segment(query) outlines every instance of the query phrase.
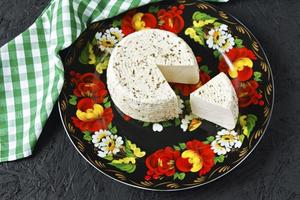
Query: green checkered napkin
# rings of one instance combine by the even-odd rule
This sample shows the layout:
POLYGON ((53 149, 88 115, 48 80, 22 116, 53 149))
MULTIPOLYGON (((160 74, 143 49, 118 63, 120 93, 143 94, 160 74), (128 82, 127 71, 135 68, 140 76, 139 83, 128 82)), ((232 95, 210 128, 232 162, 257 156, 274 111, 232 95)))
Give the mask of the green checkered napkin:
MULTIPOLYGON (((64 80, 64 71, 62 63, 58 54, 59 51, 71 45, 86 27, 89 23, 112 17, 127 10, 152 2, 161 1, 159 0, 53 0, 40 17, 27 30, 5 45, 0 48, 0 162, 6 161, 10 161, 26 157, 32 154, 33 149, 45 123, 48 118, 61 90, 64 80)), ((228 0, 209 0, 212 1, 225 2, 228 0)))

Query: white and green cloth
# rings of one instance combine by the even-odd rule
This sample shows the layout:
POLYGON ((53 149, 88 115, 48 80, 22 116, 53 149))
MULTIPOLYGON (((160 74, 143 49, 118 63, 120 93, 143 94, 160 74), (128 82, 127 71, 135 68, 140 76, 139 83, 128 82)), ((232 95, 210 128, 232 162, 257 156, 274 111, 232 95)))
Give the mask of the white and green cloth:
MULTIPOLYGON (((52 0, 50 4, 36 21, 28 29, 11 41, 0 48, 0 162, 16 160, 31 155, 34 147, 45 123, 48 118, 61 90, 64 80, 64 71, 62 63, 59 56, 59 51, 70 46, 90 23, 112 17, 130 9, 152 2, 161 1, 159 0, 52 0)), ((225 2, 228 0, 209 0, 212 1, 225 2)))

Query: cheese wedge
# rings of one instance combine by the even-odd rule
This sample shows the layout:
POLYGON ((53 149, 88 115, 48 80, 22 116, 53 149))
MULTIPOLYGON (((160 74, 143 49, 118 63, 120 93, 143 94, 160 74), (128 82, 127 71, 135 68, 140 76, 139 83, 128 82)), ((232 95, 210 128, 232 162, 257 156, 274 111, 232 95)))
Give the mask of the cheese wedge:
POLYGON ((178 100, 176 95, 167 82, 172 82, 192 84, 199 82, 199 72, 197 62, 191 48, 187 45, 185 41, 173 33, 157 29, 146 29, 131 34, 122 39, 112 52, 107 71, 107 79, 108 89, 115 105, 124 113, 135 119, 148 122, 158 122, 167 120, 178 117, 179 109, 178 100))
POLYGON ((235 128, 238 117, 239 112, 238 105, 238 99, 236 93, 232 84, 230 80, 227 75, 222 72, 216 76, 204 85, 192 93, 190 94, 190 98, 191 108, 193 113, 201 118, 216 124, 225 128, 231 130, 235 128))

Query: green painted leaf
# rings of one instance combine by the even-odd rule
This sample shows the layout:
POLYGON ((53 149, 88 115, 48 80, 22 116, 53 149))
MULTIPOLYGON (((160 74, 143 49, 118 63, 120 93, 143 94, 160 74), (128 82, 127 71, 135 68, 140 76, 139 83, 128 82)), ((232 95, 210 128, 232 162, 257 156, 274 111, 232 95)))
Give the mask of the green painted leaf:
POLYGON ((108 126, 108 129, 111 129, 112 128, 112 124, 111 122, 108 126))
POLYGON ((103 101, 103 103, 106 103, 108 101, 109 97, 105 97, 103 101))
POLYGON ((111 102, 109 101, 107 101, 104 105, 105 108, 107 108, 111 107, 111 102))
POLYGON ((130 164, 126 164, 114 163, 113 162, 109 163, 109 164, 119 169, 128 173, 133 173, 135 171, 136 167, 136 165, 129 163, 130 164))
POLYGON ((180 143, 178 144, 181 149, 182 150, 186 149, 186 144, 184 143, 180 143))
POLYGON ((205 20, 217 20, 217 18, 212 17, 209 15, 205 13, 199 12, 201 11, 197 11, 193 14, 192 19, 195 20, 200 21, 200 20, 204 21, 205 20))
POLYGON ((181 149, 179 146, 173 145, 173 148, 176 150, 180 151, 181 149))
POLYGON ((241 39, 235 39, 234 41, 236 46, 239 48, 243 48, 244 47, 243 42, 243 40, 241 39))
POLYGON ((180 173, 176 172, 173 176, 173 180, 180 179, 178 180, 183 180, 184 179, 186 174, 184 172, 180 173))
POLYGON ((150 122, 144 122, 143 125, 143 127, 148 127, 150 124, 150 122))
POLYGON ((249 134, 249 136, 255 126, 257 119, 257 117, 256 116, 252 114, 248 114, 247 117, 247 126, 249 134))
POLYGON ((205 37, 205 33, 201 27, 195 27, 194 30, 196 31, 197 35, 203 38, 205 37))
POLYGON ((184 103, 186 107, 190 107, 190 100, 185 100, 184 103))
POLYGON ((205 41, 205 33, 201 27, 194 27, 193 29, 195 30, 197 35, 198 35, 200 40, 199 43, 202 45, 204 45, 205 41))
POLYGON ((110 129, 110 131, 112 134, 116 134, 118 131, 117 132, 117 128, 118 127, 114 126, 110 129))
POLYGON ((70 98, 68 102, 70 103, 68 104, 75 105, 77 104, 77 96, 73 95, 70 95, 70 98))
POLYGON ((200 70, 208 74, 209 74, 213 71, 209 70, 209 69, 207 65, 202 65, 200 68, 200 70))
POLYGON ((174 172, 173 179, 174 180, 176 180, 178 178, 179 174, 177 171, 175 174, 174 172))
POLYGON ((214 158, 214 160, 215 164, 219 163, 223 163, 225 158, 224 155, 221 155, 214 158))
POLYGON ((77 100, 72 98, 71 99, 70 98, 68 102, 70 102, 68 103, 75 106, 77 104, 77 100))
POLYGON ((214 157, 214 164, 217 164, 218 162, 218 157, 214 157))
POLYGON ((215 137, 214 136, 210 136, 206 138, 207 141, 211 143, 211 142, 215 140, 215 137))
POLYGON ((107 55, 106 50, 104 54, 103 52, 102 54, 96 56, 96 63, 102 63, 106 61, 107 60, 109 60, 108 53, 107 55))
POLYGON ((88 64, 89 60, 88 56, 89 56, 88 48, 89 44, 89 42, 83 49, 80 55, 79 60, 82 64, 88 64))
POLYGON ((208 141, 203 141, 204 144, 210 144, 210 142, 208 141))
POLYGON ((183 173, 179 173, 178 176, 179 181, 180 180, 183 180, 185 177, 185 173, 181 172, 183 173))
POLYGON ((250 137, 250 133, 247 126, 243 127, 242 126, 243 135, 247 137, 248 139, 250 137))
POLYGON ((84 134, 83 139, 90 142, 91 140, 92 142, 92 137, 90 132, 89 131, 85 131, 83 132, 84 134))
POLYGON ((94 37, 91 43, 93 46, 96 45, 97 45, 97 39, 94 37))
POLYGON ((108 155, 103 158, 109 161, 112 161, 113 160, 113 156, 112 155, 108 155))
POLYGON ((223 24, 219 22, 214 22, 214 27, 219 27, 223 24))
POLYGON ((129 149, 126 148, 125 150, 126 152, 126 157, 134 157, 135 156, 133 152, 129 149))
POLYGON ((259 82, 263 81, 261 79, 262 73, 257 71, 255 71, 253 75, 254 75, 254 80, 258 82, 259 82))
POLYGON ((150 6, 148 10, 148 12, 153 13, 157 13, 158 12, 160 8, 157 6, 150 6))
POLYGON ((172 123, 168 121, 164 121, 166 122, 162 122, 162 125, 164 128, 172 126, 172 123))
POLYGON ((112 26, 115 27, 120 27, 121 25, 121 20, 119 20, 115 19, 114 21, 113 19, 112 26))
POLYGON ((129 157, 133 157, 134 155, 134 154, 130 148, 129 141, 130 140, 125 139, 125 148, 126 156, 129 157))
POLYGON ((225 157, 223 156, 225 155, 220 155, 218 160, 219 160, 220 163, 224 162, 225 157))
POLYGON ((221 54, 220 51, 216 50, 214 51, 213 52, 215 58, 220 58, 221 54))
POLYGON ((243 135, 239 135, 239 140, 243 143, 245 136, 246 135, 241 134, 243 135))
POLYGON ((176 118, 175 121, 175 125, 176 127, 180 125, 181 121, 179 118, 176 118))

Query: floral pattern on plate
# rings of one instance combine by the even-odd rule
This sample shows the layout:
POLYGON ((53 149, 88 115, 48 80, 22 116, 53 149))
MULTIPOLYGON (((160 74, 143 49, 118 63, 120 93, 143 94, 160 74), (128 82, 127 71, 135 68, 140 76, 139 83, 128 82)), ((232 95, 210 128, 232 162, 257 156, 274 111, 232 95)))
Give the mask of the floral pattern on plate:
POLYGON ((159 190, 177 190, 194 187, 210 182, 227 173, 241 162, 259 142, 266 128, 271 115, 273 103, 273 80, 270 67, 262 49, 252 34, 234 18, 210 5, 202 2, 187 2, 180 0, 176 2, 162 2, 129 11, 112 19, 91 24, 78 40, 68 49, 63 52, 66 75, 66 81, 59 101, 61 116, 67 132, 72 142, 79 151, 95 168, 119 181, 144 189, 159 190), (151 123, 138 121, 120 112, 114 105, 110 98, 106 83, 106 72, 111 52, 120 40, 133 32, 149 28, 157 28, 172 32, 183 38, 192 48, 197 59, 200 71, 200 82, 193 85, 170 83, 177 95, 181 113, 178 118, 158 123, 151 123), (199 118, 191 113, 189 101, 189 94, 207 82, 221 71, 229 76, 238 96, 240 113, 237 125, 234 130, 227 130, 199 118), (232 64, 228 67, 228 59, 232 64))

